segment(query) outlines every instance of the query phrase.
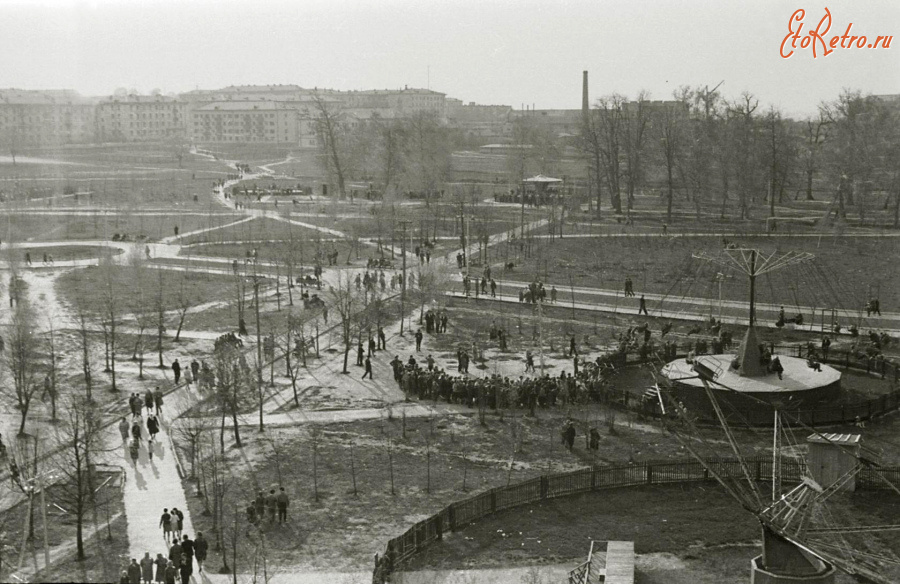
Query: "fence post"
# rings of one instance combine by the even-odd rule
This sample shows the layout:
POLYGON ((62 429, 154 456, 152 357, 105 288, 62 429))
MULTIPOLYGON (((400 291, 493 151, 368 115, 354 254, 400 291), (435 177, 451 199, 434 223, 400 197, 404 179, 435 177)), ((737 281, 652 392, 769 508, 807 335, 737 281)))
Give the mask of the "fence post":
POLYGON ((549 477, 542 475, 540 478, 540 497, 542 500, 547 498, 549 490, 549 477))
POLYGON ((596 488, 596 483, 597 467, 592 465, 591 470, 591 488, 592 490, 596 488))
POLYGON ((449 523, 449 527, 451 531, 456 531, 457 527, 456 522, 455 503, 449 506, 448 509, 449 523))
POLYGON ((648 464, 647 463, 646 470, 647 484, 652 486, 653 482, 653 469, 652 465, 648 464))
POLYGON ((436 538, 438 541, 442 540, 443 520, 442 516, 439 514, 435 516, 435 522, 436 538))

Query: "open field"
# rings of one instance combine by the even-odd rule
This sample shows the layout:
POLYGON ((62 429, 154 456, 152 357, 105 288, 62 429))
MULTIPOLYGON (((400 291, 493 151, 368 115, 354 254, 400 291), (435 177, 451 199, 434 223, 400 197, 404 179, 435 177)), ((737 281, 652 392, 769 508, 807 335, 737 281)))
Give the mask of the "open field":
MULTIPOLYGON (((312 441, 306 432, 269 429, 263 439, 244 433, 250 444, 229 455, 234 472, 227 495, 228 508, 238 510, 243 521, 243 510, 259 488, 284 484, 292 501, 290 509, 292 520, 284 527, 265 527, 270 547, 270 560, 279 565, 289 564, 318 569, 366 569, 373 550, 418 519, 435 512, 448 501, 466 497, 464 489, 474 491, 521 480, 552 470, 559 471, 580 465, 593 458, 579 447, 574 454, 565 453, 558 443, 558 418, 489 420, 487 427, 480 427, 475 417, 455 415, 405 421, 406 439, 403 435, 403 421, 386 413, 380 421, 326 425, 317 445, 317 474, 319 501, 315 502, 312 475, 312 441), (352 452, 357 494, 353 495, 352 452), (391 496, 391 464, 396 494, 391 496), (520 443, 520 450, 513 455, 514 443, 520 443)), ((599 459, 611 457, 621 461, 625 453, 635 452, 634 444, 644 441, 643 432, 623 428, 617 436, 604 437, 599 459)), ((201 499, 189 498, 196 528, 206 532, 210 527, 201 499)), ((674 455, 679 448, 672 446, 668 453, 674 455)), ((191 492, 197 487, 185 486, 191 492)))
POLYGON ((8 248, 0 251, 0 260, 8 261, 12 260, 24 264, 26 253, 30 254, 33 265, 41 265, 43 255, 47 254, 52 257, 54 261, 63 261, 89 259, 108 257, 121 253, 120 249, 114 247, 79 245, 58 245, 54 246, 30 247, 22 246, 12 250, 8 248))
POLYGON ((121 319, 131 314, 143 299, 145 312, 154 315, 153 306, 161 290, 164 305, 169 310, 176 310, 183 303, 188 306, 195 306, 205 302, 230 299, 235 294, 233 278, 203 274, 194 274, 152 269, 141 270, 139 275, 132 266, 103 266, 70 271, 59 277, 56 283, 56 289, 61 299, 75 309, 83 309, 89 313, 97 315, 103 314, 106 304, 103 292, 109 288, 115 291, 114 298, 121 319))
MULTIPOLYGON (((128 553, 128 543, 123 534, 126 522, 121 489, 122 476, 100 472, 95 479, 97 488, 111 478, 98 492, 95 506, 89 503, 84 516, 85 548, 86 559, 82 562, 76 559, 74 540, 76 529, 71 486, 58 484, 48 488, 45 495, 48 505, 47 532, 51 553, 50 569, 44 569, 43 540, 43 526, 39 504, 34 504, 35 540, 28 544, 23 567, 30 572, 29 581, 42 582, 56 581, 117 582, 120 569, 119 555, 128 553), (108 540, 107 518, 111 518, 109 527, 114 537, 108 540), (96 528, 97 536, 88 537, 96 528), (35 566, 41 568, 35 573, 35 566), (66 509, 64 514, 59 508, 66 509)), ((0 514, 3 544, 18 549, 21 544, 28 515, 27 502, 22 502, 0 514)), ((8 582, 17 562, 17 556, 4 554, 4 561, 0 573, 0 579, 8 582)))
MULTIPOLYGON (((603 490, 546 501, 497 513, 447 536, 413 560, 409 569, 486 567, 571 562, 573 568, 585 560, 591 539, 601 541, 619 540, 634 541, 636 554, 651 556, 645 559, 637 558, 637 582, 644 584, 669 583, 712 584, 741 581, 749 571, 749 561, 760 553, 758 523, 715 483, 603 490)), ((897 519, 900 514, 900 497, 893 494, 857 493, 843 504, 862 523, 876 524, 897 519)), ((882 548, 897 548, 898 536, 886 532, 875 537, 882 548)), ((842 574, 836 581, 847 584, 856 581, 842 574)), ((900 570, 894 569, 893 575, 900 576, 900 570)))
MULTIPOLYGON (((596 237, 536 240, 530 257, 526 258, 516 245, 501 244, 494 251, 494 261, 515 256, 515 272, 506 276, 524 282, 534 279, 564 287, 568 285, 622 289, 625 278, 633 278, 635 293, 652 292, 678 298, 684 296, 719 297, 714 275, 724 270, 722 266, 693 259, 691 255, 698 252, 722 256, 722 240, 716 237, 645 237, 611 238, 596 237)), ((783 269, 761 277, 757 285, 757 301, 784 305, 788 314, 795 305, 827 307, 863 308, 867 298, 879 296, 882 310, 891 310, 900 305, 900 273, 885 267, 900 258, 900 239, 892 237, 879 238, 818 236, 783 238, 758 236, 735 239, 737 245, 758 247, 763 252, 808 252, 816 257, 812 262, 783 269)), ((747 300, 747 278, 738 275, 723 282, 722 295, 725 300, 747 300)))
POLYGON ((145 234, 151 241, 173 236, 176 224, 180 233, 226 224, 238 219, 227 214, 202 212, 180 213, 177 208, 168 212, 148 214, 133 214, 124 209, 108 215, 102 212, 92 212, 64 211, 52 214, 18 213, 0 217, 0 232, 4 241, 102 240, 110 240, 115 233, 128 234, 131 239, 145 234))

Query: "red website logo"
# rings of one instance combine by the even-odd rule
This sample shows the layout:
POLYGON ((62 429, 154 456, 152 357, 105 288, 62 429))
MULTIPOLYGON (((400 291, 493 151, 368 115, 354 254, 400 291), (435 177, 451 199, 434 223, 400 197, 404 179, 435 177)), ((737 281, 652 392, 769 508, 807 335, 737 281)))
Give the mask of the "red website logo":
POLYGON ((826 6, 824 15, 816 27, 803 34, 805 10, 801 9, 796 10, 790 17, 788 25, 788 33, 781 42, 780 53, 782 58, 788 59, 799 49, 807 49, 812 48, 813 55, 816 59, 821 51, 822 56, 827 56, 839 48, 844 49, 867 49, 890 48, 893 36, 878 35, 872 43, 865 35, 851 35, 852 22, 848 24, 846 30, 843 35, 835 35, 829 38, 825 38, 832 26, 832 14, 826 6))

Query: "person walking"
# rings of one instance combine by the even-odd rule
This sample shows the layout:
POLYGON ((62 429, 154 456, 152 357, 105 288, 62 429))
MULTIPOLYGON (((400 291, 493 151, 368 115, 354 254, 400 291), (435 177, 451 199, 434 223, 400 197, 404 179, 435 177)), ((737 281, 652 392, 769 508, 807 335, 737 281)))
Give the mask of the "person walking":
POLYGON ((372 366, 370 358, 366 357, 364 362, 365 370, 362 379, 365 379, 368 375, 369 379, 373 379, 372 370, 372 366))
POLYGON ((132 393, 129 399, 129 404, 131 412, 133 417, 140 415, 141 406, 140 399, 136 393, 132 393))
POLYGON ((167 544, 170 540, 170 536, 172 529, 172 517, 167 508, 164 508, 163 512, 160 519, 159 526, 163 529, 164 537, 167 544))
POLYGON ((193 359, 190 364, 190 368, 194 378, 199 380, 200 376, 201 364, 195 359, 193 359))
POLYGON ((178 569, 181 567, 182 559, 182 549, 180 544, 177 538, 175 538, 172 545, 169 550, 169 559, 176 569, 178 569))
POLYGON ((265 500, 267 509, 268 509, 269 520, 270 524, 276 520, 277 508, 277 497, 274 489, 271 489, 269 494, 265 500))
POLYGON ((194 543, 195 555, 200 573, 203 573, 203 564, 206 559, 208 551, 208 543, 201 532, 198 531, 194 543))
POLYGON ((131 430, 133 439, 137 442, 142 442, 142 430, 140 418, 136 418, 133 422, 131 430))
POLYGON ((163 394, 158 385, 154 391, 154 403, 157 416, 161 415, 161 410, 163 406, 163 394))
POLYGON ((129 446, 130 457, 134 466, 136 466, 139 456, 139 444, 137 440, 132 440, 129 446))
POLYGON ((130 431, 130 426, 125 417, 124 416, 118 426, 123 442, 127 442, 129 437, 130 431))
POLYGON ((165 581, 165 572, 167 564, 168 563, 161 553, 158 553, 154 563, 156 567, 155 574, 155 582, 159 584, 163 584, 165 581))
POLYGON ((357 361, 357 366, 363 366, 364 362, 364 353, 363 344, 361 340, 358 342, 357 361))
POLYGON ((287 516, 287 508, 289 503, 289 499, 285 491, 284 487, 280 487, 279 493, 276 498, 278 507, 278 520, 280 524, 286 522, 287 516))
POLYGON ((186 563, 181 566, 179 570, 182 584, 190 584, 191 577, 192 573, 192 564, 186 563))
POLYGON ((182 552, 184 557, 184 561, 183 563, 190 567, 192 566, 195 550, 195 542, 189 538, 188 534, 184 534, 181 542, 182 552))
POLYGON ((178 571, 171 560, 168 561, 165 573, 165 584, 176 584, 176 579, 178 571))
POLYGON ((416 350, 418 352, 420 352, 421 348, 421 344, 423 339, 423 335, 421 331, 421 329, 417 329, 416 334, 415 332, 416 350))
POLYGON ((141 568, 136 559, 132 557, 131 563, 127 569, 128 577, 130 584, 141 584, 141 579, 142 573, 141 568))
POLYGON ((152 412, 154 405, 154 395, 152 390, 148 389, 145 394, 144 399, 144 405, 148 412, 148 414, 152 412))
POLYGON ((384 331, 382 327, 378 327, 378 350, 386 350, 386 336, 384 331))
POLYGON ((140 564, 142 573, 142 577, 144 581, 148 584, 152 584, 153 580, 153 576, 154 560, 150 556, 150 552, 145 552, 145 556, 141 559, 140 564))
POLYGON ((173 533, 175 534, 176 541, 181 537, 183 528, 183 520, 184 516, 182 512, 177 508, 173 507, 172 510, 173 519, 172 522, 173 533))
POLYGON ((174 382, 176 385, 179 383, 181 376, 181 366, 178 360, 179 359, 175 359, 171 366, 174 376, 174 382))
POLYGON ((643 313, 644 314, 649 316, 649 314, 647 310, 645 297, 646 296, 642 295, 639 300, 639 315, 643 313))
POLYGON ((158 420, 154 414, 150 414, 147 421, 147 425, 149 436, 149 442, 153 442, 157 433, 159 432, 159 424, 158 420))

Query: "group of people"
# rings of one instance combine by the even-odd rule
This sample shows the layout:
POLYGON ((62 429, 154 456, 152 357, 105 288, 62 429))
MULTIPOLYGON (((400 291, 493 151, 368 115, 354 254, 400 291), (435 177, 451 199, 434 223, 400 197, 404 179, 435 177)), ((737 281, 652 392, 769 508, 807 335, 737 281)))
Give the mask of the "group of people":
POLYGON ((160 521, 168 548, 166 553, 158 553, 153 559, 148 551, 139 562, 136 558, 132 558, 130 565, 122 572, 120 584, 150 584, 154 583, 175 584, 180 578, 181 584, 189 584, 193 571, 193 564, 195 559, 200 572, 203 573, 203 565, 207 557, 209 544, 201 532, 197 533, 196 538, 192 540, 187 534, 182 534, 181 522, 183 518, 182 512, 174 508, 170 511, 164 508, 160 521))
POLYGON ((474 294, 477 298, 479 294, 486 295, 488 287, 490 287, 490 293, 491 297, 496 297, 497 283, 493 278, 489 279, 483 275, 479 282, 478 278, 471 278, 467 275, 465 275, 462 280, 464 292, 467 297, 469 296, 474 287, 474 294))
POLYGON ((443 401, 472 407, 481 406, 492 409, 551 407, 559 403, 584 403, 588 401, 601 401, 611 395, 612 388, 608 382, 611 376, 624 361, 620 354, 605 355, 593 361, 582 361, 578 373, 563 372, 558 376, 525 377, 513 378, 497 374, 487 377, 468 377, 467 351, 459 350, 458 356, 460 367, 459 375, 453 375, 435 365, 429 355, 426 367, 421 367, 412 355, 405 365, 398 356, 391 362, 395 379, 408 398, 414 397, 421 400, 443 401))
POLYGON ((154 441, 161 428, 161 425, 157 416, 161 415, 163 404, 163 394, 158 386, 153 390, 148 389, 143 398, 138 393, 134 393, 129 397, 129 402, 132 418, 130 422, 123 416, 118 426, 123 443, 127 444, 132 464, 136 465, 139 457, 140 446, 143 441, 143 428, 145 423, 142 416, 142 410, 145 406, 147 410, 146 428, 148 433, 148 455, 152 461, 154 441))
POLYGON ((255 499, 249 502, 246 508, 247 519, 250 524, 260 527, 264 519, 268 518, 268 524, 276 523, 282 524, 287 521, 287 511, 290 501, 289 497, 285 491, 284 487, 280 487, 277 493, 273 487, 267 495, 260 489, 255 499))

